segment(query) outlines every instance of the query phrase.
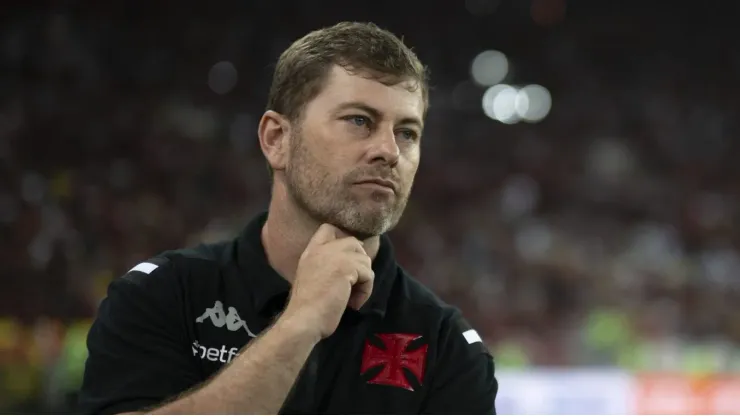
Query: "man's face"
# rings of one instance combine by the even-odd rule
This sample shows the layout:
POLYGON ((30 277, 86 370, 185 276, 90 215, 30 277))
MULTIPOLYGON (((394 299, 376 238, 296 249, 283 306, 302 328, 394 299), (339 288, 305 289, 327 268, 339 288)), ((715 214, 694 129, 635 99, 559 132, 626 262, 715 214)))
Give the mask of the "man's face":
POLYGON ((360 239, 385 233, 398 223, 407 203, 419 162, 424 105, 421 89, 409 89, 410 84, 405 83, 389 86, 360 75, 352 75, 337 65, 331 72, 321 93, 305 107, 300 125, 296 126, 292 136, 285 174, 287 190, 299 207, 320 223, 329 223, 360 239))

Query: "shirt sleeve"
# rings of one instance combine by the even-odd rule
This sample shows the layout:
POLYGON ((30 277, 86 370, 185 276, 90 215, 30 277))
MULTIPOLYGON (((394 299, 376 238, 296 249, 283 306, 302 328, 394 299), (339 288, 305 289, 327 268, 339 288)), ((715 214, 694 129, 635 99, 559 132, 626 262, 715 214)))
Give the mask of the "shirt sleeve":
POLYGON ((95 321, 89 333, 87 343, 89 352, 79 402, 82 414, 111 414, 138 411, 156 405, 169 398, 187 390, 200 381, 199 371, 192 358, 186 328, 182 319, 183 301, 177 290, 177 278, 170 259, 156 258, 135 266, 130 272, 110 283, 107 296, 101 304, 95 321))
POLYGON ((476 331, 464 320, 459 312, 455 311, 443 329, 440 340, 440 351, 439 362, 436 374, 433 379, 428 399, 422 410, 422 414, 496 414, 495 401, 498 390, 498 385, 495 375, 493 358, 476 331))

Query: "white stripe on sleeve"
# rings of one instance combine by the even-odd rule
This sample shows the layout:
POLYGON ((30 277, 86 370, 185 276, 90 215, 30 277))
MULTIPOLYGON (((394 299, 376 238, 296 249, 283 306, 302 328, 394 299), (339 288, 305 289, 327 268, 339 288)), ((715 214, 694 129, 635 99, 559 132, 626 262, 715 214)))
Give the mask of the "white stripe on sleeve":
POLYGON ((471 330, 466 331, 462 334, 468 343, 468 344, 472 344, 478 342, 482 342, 482 340, 478 333, 475 330, 471 329, 471 330))
POLYGON ((144 262, 139 264, 132 268, 129 272, 137 271, 149 274, 153 271, 159 267, 159 266, 152 263, 144 262))

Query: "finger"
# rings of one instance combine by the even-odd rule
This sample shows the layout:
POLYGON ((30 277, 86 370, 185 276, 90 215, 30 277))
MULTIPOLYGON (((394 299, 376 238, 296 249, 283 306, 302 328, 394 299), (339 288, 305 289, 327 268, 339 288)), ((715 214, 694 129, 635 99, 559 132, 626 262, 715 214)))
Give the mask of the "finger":
POLYGON ((330 242, 335 245, 336 245, 336 249, 345 252, 351 252, 361 254, 367 256, 367 254, 361 241, 354 237, 345 237, 330 242))
POLYGON ((354 252, 350 254, 354 263, 357 267, 361 267, 365 270, 369 270, 372 271, 372 259, 368 256, 364 252, 358 253, 360 252, 354 252))
POLYGON ((348 306, 356 310, 358 310, 365 304, 372 294, 374 281, 374 274, 372 269, 363 269, 364 270, 358 272, 359 277, 356 284, 352 286, 352 289, 348 303, 348 306))
POLYGON ((374 280, 375 274, 370 264, 362 264, 362 266, 358 267, 357 272, 358 270, 358 278, 354 285, 360 285, 370 283, 374 280))
POLYGON ((314 244, 320 245, 336 240, 340 230, 336 227, 327 223, 323 223, 317 230, 309 241, 309 245, 314 244))
POLYGON ((374 272, 369 264, 361 259, 357 259, 350 267, 352 268, 352 273, 349 274, 349 282, 352 286, 364 283, 370 280, 370 281, 374 279, 374 272))

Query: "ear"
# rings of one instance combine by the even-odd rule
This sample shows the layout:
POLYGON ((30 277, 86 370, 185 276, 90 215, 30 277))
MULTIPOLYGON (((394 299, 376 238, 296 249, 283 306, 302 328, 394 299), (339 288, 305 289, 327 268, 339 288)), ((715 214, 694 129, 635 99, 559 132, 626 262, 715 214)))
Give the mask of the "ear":
POLYGON ((284 116, 272 110, 268 110, 263 115, 260 121, 258 129, 258 135, 261 149, 273 171, 283 170, 286 166, 287 160, 288 141, 290 136, 290 124, 284 116))

